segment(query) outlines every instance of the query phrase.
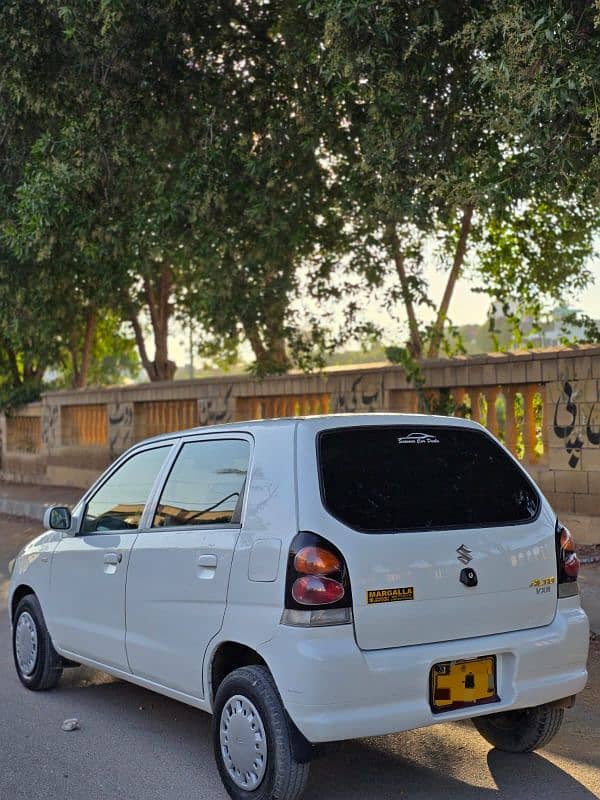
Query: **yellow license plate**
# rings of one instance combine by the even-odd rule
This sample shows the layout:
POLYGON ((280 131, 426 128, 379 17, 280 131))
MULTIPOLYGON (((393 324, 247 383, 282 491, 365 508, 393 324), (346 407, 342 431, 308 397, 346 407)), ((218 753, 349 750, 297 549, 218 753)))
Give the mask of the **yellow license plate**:
POLYGON ((445 662, 437 664, 432 668, 430 680, 431 706, 434 713, 453 710, 470 706, 496 702, 500 700, 497 694, 496 685, 496 656, 487 656, 476 659, 445 662))

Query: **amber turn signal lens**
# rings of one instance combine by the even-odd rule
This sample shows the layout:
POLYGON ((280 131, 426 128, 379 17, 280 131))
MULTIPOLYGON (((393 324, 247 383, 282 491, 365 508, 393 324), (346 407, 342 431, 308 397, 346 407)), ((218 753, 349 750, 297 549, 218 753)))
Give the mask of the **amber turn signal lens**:
POLYGON ((315 546, 308 546, 301 549, 296 555, 294 561, 294 568, 299 573, 309 575, 326 575, 341 570, 341 563, 339 558, 333 553, 321 547, 315 546))
POLYGON ((575 552, 575 544, 572 536, 570 532, 567 528, 563 526, 562 529, 560 539, 560 546, 563 551, 569 553, 575 552))

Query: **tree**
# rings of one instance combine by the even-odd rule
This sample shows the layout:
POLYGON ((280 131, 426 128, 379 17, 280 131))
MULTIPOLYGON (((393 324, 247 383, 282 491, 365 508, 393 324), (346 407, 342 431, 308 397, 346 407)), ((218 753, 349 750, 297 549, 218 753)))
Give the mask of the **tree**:
POLYGON ((250 0, 201 4, 179 3, 147 3, 141 16, 138 7, 114 3, 47 2, 25 31, 13 24, 27 4, 13 0, 0 11, 0 66, 10 89, 31 114, 38 114, 41 130, 19 188, 19 202, 10 241, 22 258, 54 258, 63 250, 62 264, 92 263, 113 288, 114 308, 131 323, 143 364, 151 380, 171 379, 175 369, 167 348, 169 324, 174 315, 197 314, 211 342, 234 347, 243 337, 254 348, 258 372, 280 371, 288 367, 295 349, 301 356, 302 337, 289 312, 299 265, 328 249, 342 226, 331 224, 329 173, 318 151, 320 132, 309 116, 320 98, 308 79, 317 75, 314 69, 298 70, 312 31, 303 29, 308 17, 291 3, 250 0), (148 319, 156 345, 153 359, 147 353, 141 314, 148 319), (41 77, 39 82, 27 59, 32 58, 41 77))
POLYGON ((188 169, 192 239, 190 249, 197 268, 187 297, 192 312, 204 327, 207 348, 233 351, 243 339, 251 345, 255 358, 254 369, 261 374, 284 371, 293 363, 311 367, 325 340, 319 324, 309 329, 291 313, 290 306, 299 291, 299 268, 326 274, 345 246, 337 186, 322 146, 324 92, 317 65, 309 58, 319 34, 318 26, 298 5, 280 0, 270 3, 251 1, 214 4, 214 17, 200 29, 190 32, 190 55, 200 82, 195 97, 196 108, 205 109, 202 119, 202 147, 196 162, 188 169))
MULTIPOLYGON (((176 369, 167 352, 168 327, 172 311, 172 266, 163 256, 174 243, 165 235, 156 243, 162 222, 171 214, 167 198, 149 210, 140 172, 149 167, 158 195, 158 174, 170 156, 169 139, 180 146, 176 131, 164 136, 171 111, 166 102, 171 90, 164 68, 175 54, 167 31, 168 19, 158 4, 146 20, 132 7, 128 16, 113 3, 104 3, 97 14, 96 4, 46 3, 33 15, 28 3, 15 1, 0 9, 0 34, 4 92, 22 114, 34 120, 38 134, 25 158, 5 229, 5 239, 19 259, 53 263, 56 270, 74 277, 91 276, 93 281, 73 282, 81 288, 78 304, 88 308, 88 330, 80 364, 88 363, 94 325, 100 309, 111 308, 132 324, 144 366, 151 380, 171 379, 176 369), (156 351, 154 358, 148 356, 139 316, 145 309, 153 331, 156 351), (15 19, 28 19, 27 27, 15 26, 15 19), (162 156, 153 170, 155 153, 162 156), (156 21, 163 21, 154 33, 152 27, 156 21), (161 41, 162 50, 150 46, 161 41), (143 138, 150 131, 154 138, 143 138)), ((175 103, 173 107, 189 114, 188 103, 175 103)))
MULTIPOLYGON (((120 384, 125 377, 134 380, 139 377, 140 363, 136 353, 135 343, 123 333, 121 319, 109 312, 96 319, 87 365, 82 368, 76 340, 75 347, 69 346, 61 376, 61 382, 72 388, 83 388, 83 386, 102 386, 120 384), (82 372, 85 376, 85 384, 81 385, 82 372)), ((89 326, 79 333, 82 339, 89 335, 89 326)))
POLYGON ((478 85, 493 95, 495 103, 482 110, 482 122, 492 123, 513 146, 517 143, 522 154, 524 174, 530 176, 540 173, 571 192, 585 191, 597 202, 599 189, 600 151, 598 145, 600 133, 600 110, 597 97, 597 88, 600 82, 600 3, 587 0, 558 0, 549 4, 538 0, 522 4, 511 0, 493 0, 484 14, 476 14, 463 31, 463 39, 478 50, 479 56, 474 75, 478 85))
MULTIPOLYGON (((504 299, 515 266, 490 257, 489 244, 500 227, 507 231, 522 224, 526 216, 538 219, 534 234, 541 238, 531 278, 542 280, 531 292, 579 287, 587 277, 582 256, 586 250, 595 220, 588 197, 571 181, 560 181, 557 172, 531 170, 529 150, 504 123, 504 109, 492 81, 481 78, 488 54, 482 46, 483 30, 501 4, 436 2, 382 4, 372 0, 344 3, 327 0, 314 0, 308 6, 324 23, 323 71, 335 89, 341 126, 348 130, 345 151, 352 189, 349 199, 354 232, 362 242, 370 241, 356 265, 370 284, 378 284, 392 269, 397 277, 396 287, 387 298, 392 310, 400 300, 408 323, 408 357, 437 356, 444 341, 453 292, 471 251, 473 267, 481 257, 486 290, 504 299), (559 248, 550 222, 561 214, 576 226, 581 248, 567 248, 578 253, 569 275, 563 258, 560 269, 553 269, 552 262, 559 248), (422 276, 422 263, 433 243, 448 276, 441 303, 435 307, 422 276), (434 312, 433 324, 423 325, 418 311, 428 305, 434 312)), ((568 226, 558 226, 568 246, 570 235, 568 226)))
POLYGON ((4 254, 0 259, 0 356, 3 366, 4 383, 14 390, 26 390, 33 394, 39 392, 46 368, 60 360, 59 326, 46 313, 48 298, 46 289, 35 264, 22 265, 4 254))
POLYGON ((557 196, 539 203, 517 204, 505 214, 490 217, 477 242, 479 289, 494 298, 512 329, 513 339, 521 341, 521 321, 526 318, 532 318, 534 330, 538 331, 545 307, 562 303, 567 293, 582 289, 590 282, 592 276, 586 264, 594 251, 594 232, 598 226, 598 209, 595 205, 573 200, 564 200, 557 196))

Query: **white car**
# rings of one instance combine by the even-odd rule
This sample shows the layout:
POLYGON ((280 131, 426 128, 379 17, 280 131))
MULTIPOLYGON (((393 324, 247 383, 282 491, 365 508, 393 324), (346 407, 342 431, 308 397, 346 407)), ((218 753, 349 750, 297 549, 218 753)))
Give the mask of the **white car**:
POLYGON ((516 753, 544 746, 557 732, 565 710, 585 686, 589 631, 577 587, 578 562, 571 536, 518 462, 482 426, 460 419, 417 415, 371 414, 279 419, 203 428, 156 438, 134 446, 105 472, 72 512, 57 506, 46 513, 47 531, 24 548, 13 565, 9 596, 16 668, 22 684, 33 690, 54 688, 65 666, 86 664, 214 714, 214 755, 230 797, 289 800, 301 796, 317 743, 377 735, 466 718, 496 747, 516 753))

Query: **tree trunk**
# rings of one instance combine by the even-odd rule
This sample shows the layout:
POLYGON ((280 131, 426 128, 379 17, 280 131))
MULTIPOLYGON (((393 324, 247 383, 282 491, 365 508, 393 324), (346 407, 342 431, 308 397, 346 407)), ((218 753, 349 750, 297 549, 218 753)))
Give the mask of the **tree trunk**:
POLYGON ((285 338, 278 332, 269 331, 261 332, 255 322, 245 321, 243 325, 245 335, 254 352, 256 372, 260 375, 279 374, 286 372, 291 366, 287 351, 285 338))
POLYGON ((400 282, 401 291, 408 319, 409 329, 409 336, 408 347, 410 355, 415 359, 420 359, 422 351, 422 343, 412 296, 410 290, 409 282, 405 267, 405 262, 396 230, 395 224, 388 225, 388 235, 391 246, 396 269, 400 282))
POLYGON ((176 364, 168 358, 168 343, 169 325, 172 309, 170 300, 173 284, 173 277, 171 267, 161 264, 159 270, 158 278, 155 282, 150 276, 143 277, 143 293, 148 308, 152 330, 155 350, 154 359, 150 360, 145 343, 142 329, 136 312, 132 311, 130 318, 142 364, 151 382, 172 380, 176 371, 176 364))
POLYGON ((25 384, 41 386, 46 366, 46 365, 41 362, 35 363, 25 359, 23 366, 23 378, 21 384, 25 384))
POLYGON ((265 362, 266 358, 266 349, 263 344, 260 334, 256 325, 252 323, 243 323, 244 331, 255 357, 257 365, 265 362))
POLYGON ((443 339, 444 327, 454 289, 462 268, 467 248, 467 243, 472 224, 473 206, 469 204, 464 207, 460 230, 453 261, 444 293, 433 328, 428 353, 428 358, 438 358, 439 350, 443 339))
POLYGON ((129 319, 133 329, 136 343, 142 364, 148 375, 151 381, 156 380, 154 369, 154 362, 149 358, 141 325, 138 317, 136 313, 132 312, 129 319))
POLYGON ((17 357, 16 353, 13 348, 5 344, 6 351, 8 360, 10 373, 12 378, 12 387, 16 389, 21 386, 23 382, 19 368, 17 357))
POLYGON ((97 322, 97 314, 95 310, 89 310, 86 317, 86 323, 80 361, 77 357, 77 347, 72 345, 71 354, 73 370, 73 386, 77 389, 82 389, 86 387, 95 333, 97 322))
POLYGON ((287 351, 285 339, 281 336, 274 336, 270 338, 269 345, 268 356, 269 372, 277 374, 286 372, 291 366, 287 351))

